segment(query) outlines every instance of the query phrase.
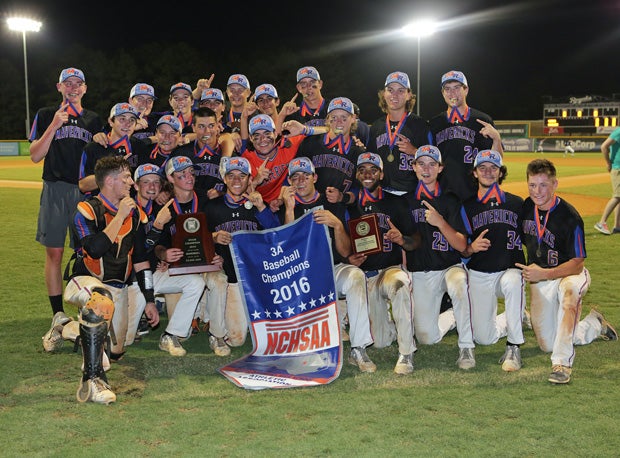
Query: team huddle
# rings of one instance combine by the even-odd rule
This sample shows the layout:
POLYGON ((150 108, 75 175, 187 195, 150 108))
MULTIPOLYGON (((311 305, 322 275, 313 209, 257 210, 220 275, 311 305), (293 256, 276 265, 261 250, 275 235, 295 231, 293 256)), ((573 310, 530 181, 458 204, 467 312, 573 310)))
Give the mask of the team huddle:
POLYGON ((30 136, 32 161, 45 161, 37 240, 46 247, 45 279, 54 317, 42 343, 47 352, 58 350, 65 340, 79 340, 84 359, 77 401, 108 404, 117 400, 105 373, 135 340, 141 316, 153 327, 160 322, 154 297, 173 294, 178 298, 159 341, 159 348, 173 356, 185 356, 182 342, 192 336, 192 323, 208 323, 209 345, 217 356, 227 356, 247 339, 248 320, 230 248, 235 232, 269 229, 289 223, 311 211, 316 222, 327 226, 331 242, 341 328, 351 343, 348 361, 364 373, 377 371, 365 348, 397 345, 399 354, 393 372, 404 375, 412 373, 417 345, 435 345, 451 330, 458 332, 457 366, 464 371, 475 367, 475 345, 491 345, 506 337, 505 350, 499 361, 504 372, 518 371, 522 366, 523 323, 526 317, 525 284, 530 282, 530 320, 541 350, 551 353, 551 384, 569 383, 575 354, 573 346, 587 344, 596 339, 617 340, 617 333, 596 309, 579 321, 590 277, 584 263, 586 255, 583 222, 576 209, 555 194, 557 183, 555 166, 548 160, 536 159, 527 166, 528 199, 502 191, 501 184, 507 175, 500 136, 490 116, 467 105, 468 81, 462 72, 451 70, 440 78, 446 110, 427 121, 412 113, 415 102, 408 75, 398 71, 388 74, 377 101, 385 116, 368 125, 359 119, 356 105, 348 97, 322 98, 323 81, 314 66, 297 70, 297 89, 303 100, 297 105, 297 95, 281 106, 275 86, 264 83, 253 91, 245 74, 231 74, 225 92, 210 87, 213 77, 199 80, 196 89, 181 81, 171 86, 169 96, 170 112, 152 113, 155 89, 144 82, 131 87, 128 101, 112 105, 105 128, 98 115, 81 107, 87 87, 84 73, 75 67, 62 70, 57 87, 64 100, 59 106, 43 108, 36 115, 30 136), (184 258, 184 252, 173 243, 177 218, 185 214, 204 214, 215 251, 209 272, 171 274, 170 267, 184 258), (381 245, 376 250, 358 250, 352 241, 348 222, 374 217, 381 245), (62 275, 60 266, 67 230, 75 253, 72 268, 62 275), (79 307, 77 321, 64 314, 63 300, 79 307), (498 315, 498 297, 504 300, 504 311, 498 315))

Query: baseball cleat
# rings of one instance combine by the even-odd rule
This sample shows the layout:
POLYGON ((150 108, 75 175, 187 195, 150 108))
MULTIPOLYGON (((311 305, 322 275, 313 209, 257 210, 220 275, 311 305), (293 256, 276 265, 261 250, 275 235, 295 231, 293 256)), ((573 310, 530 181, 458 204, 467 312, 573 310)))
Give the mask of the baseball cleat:
POLYGON ((518 371, 522 366, 522 361, 520 353, 520 348, 516 345, 507 345, 504 355, 500 358, 499 363, 502 364, 502 370, 509 372, 518 371))
POLYGON ((571 367, 559 365, 553 365, 552 372, 549 377, 548 381, 555 384, 566 384, 570 382, 572 369, 571 367))
POLYGON ((44 350, 47 352, 53 352, 59 350, 62 346, 64 342, 62 335, 63 327, 73 319, 69 317, 63 312, 59 311, 54 315, 50 330, 42 337, 44 350))
POLYGON ((211 348, 217 356, 226 356, 230 355, 231 351, 230 347, 226 343, 224 337, 218 337, 211 335, 209 337, 209 344, 211 348))
POLYGON ((603 340, 612 341, 618 340, 618 335, 616 331, 613 327, 604 317, 598 310, 592 308, 590 314, 600 322, 602 326, 601 332, 600 336, 603 340))
POLYGON ((461 348, 459 351, 459 357, 457 360, 457 364, 460 369, 467 370, 474 368, 476 364, 475 359, 474 352, 474 348, 461 348))
POLYGON ((84 381, 81 381, 76 394, 77 399, 80 403, 91 402, 103 404, 109 404, 116 401, 116 395, 111 390, 108 384, 98 377, 84 381))
POLYGON ((414 371, 413 358, 413 353, 406 355, 400 354, 394 369, 395 374, 404 375, 410 374, 414 371))
POLYGON ((372 373, 376 371, 376 366, 367 355, 365 348, 361 347, 353 347, 351 351, 349 358, 349 363, 358 367, 361 372, 372 373))
POLYGON ((159 344, 159 349, 166 351, 173 356, 185 356, 187 352, 181 345, 177 336, 172 335, 168 334, 162 334, 159 344))
POLYGON ((603 234, 607 235, 611 235, 612 233, 605 222, 601 223, 602 222, 597 222, 594 226, 594 228, 603 234))

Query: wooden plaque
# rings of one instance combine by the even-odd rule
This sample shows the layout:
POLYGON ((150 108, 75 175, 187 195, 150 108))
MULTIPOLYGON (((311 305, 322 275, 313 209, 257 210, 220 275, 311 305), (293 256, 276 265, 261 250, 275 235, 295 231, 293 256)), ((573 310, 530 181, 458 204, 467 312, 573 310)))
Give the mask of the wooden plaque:
POLYGON ((211 264, 215 253, 214 244, 211 231, 209 231, 206 221, 206 217, 203 212, 195 213, 181 214, 176 216, 175 225, 176 231, 172 238, 172 247, 183 250, 184 256, 178 261, 170 265, 169 272, 170 276, 194 273, 198 273, 219 270, 219 266, 211 264))
POLYGON ((367 255, 380 252, 382 251, 382 237, 379 228, 376 214, 372 213, 356 219, 349 220, 348 224, 350 236, 354 253, 357 254, 362 253, 367 255))

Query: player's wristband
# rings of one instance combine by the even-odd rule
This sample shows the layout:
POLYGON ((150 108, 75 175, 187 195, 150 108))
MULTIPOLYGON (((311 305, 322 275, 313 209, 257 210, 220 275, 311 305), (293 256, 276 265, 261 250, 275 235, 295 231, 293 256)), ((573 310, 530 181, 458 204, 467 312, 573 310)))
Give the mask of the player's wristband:
POLYGON ((154 302, 154 295, 153 276, 152 271, 148 269, 145 269, 139 272, 136 272, 136 278, 140 289, 144 296, 147 303, 154 302))

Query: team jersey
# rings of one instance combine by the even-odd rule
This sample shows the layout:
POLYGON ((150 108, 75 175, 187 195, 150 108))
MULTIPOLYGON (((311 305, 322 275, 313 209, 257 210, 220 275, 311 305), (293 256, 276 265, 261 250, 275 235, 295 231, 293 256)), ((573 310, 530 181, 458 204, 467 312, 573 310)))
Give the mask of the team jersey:
POLYGON ((307 137, 301 144, 297 153, 298 157, 305 156, 312 160, 318 177, 315 187, 321 193, 325 193, 326 187, 334 187, 343 192, 357 189, 355 178, 358 156, 363 153, 364 149, 356 145, 351 137, 347 142, 341 134, 332 140, 327 134, 307 137))
POLYGON ((201 149, 196 141, 180 146, 173 150, 170 156, 172 157, 182 155, 187 157, 200 169, 195 169, 195 182, 194 189, 199 196, 206 196, 209 189, 214 189, 221 193, 225 190, 225 185, 220 175, 219 166, 222 152, 219 144, 212 150, 207 144, 201 149))
POLYGON ((117 236, 112 242, 103 231, 116 215, 118 209, 102 195, 79 202, 74 216, 72 229, 80 245, 77 251, 78 256, 73 268, 72 276, 85 275, 96 277, 104 283, 109 283, 121 288, 128 281, 131 275, 134 263, 141 262, 147 260, 146 246, 144 242, 145 232, 142 227, 147 221, 147 216, 139 207, 128 216, 123 222, 117 236))
MULTIPOLYGON (((231 200, 228 195, 224 195, 210 201, 202 207, 206 215, 208 228, 212 232, 216 232, 222 230, 233 234, 236 232, 250 230, 255 231, 270 228, 277 227, 280 223, 276 215, 267 207, 260 212, 253 206, 249 209, 245 207, 244 203, 236 203, 231 200)), ((231 253, 230 246, 216 243, 215 248, 216 253, 222 256, 224 260, 223 268, 228 278, 228 283, 237 283, 237 279, 231 253)))
POLYGON ((493 139, 484 137, 480 132, 483 126, 477 119, 493 124, 492 120, 489 115, 469 107, 466 115, 462 117, 454 110, 450 120, 447 112, 443 112, 431 119, 429 124, 433 139, 433 144, 440 149, 444 168, 439 180, 444 192, 454 192, 462 201, 477 194, 477 185, 471 175, 474 159, 478 151, 492 148, 493 139))
POLYGON ((359 267, 366 272, 384 269, 393 266, 401 265, 403 260, 401 246, 384 239, 384 235, 390 230, 388 219, 400 230, 403 235, 410 235, 414 232, 407 210, 407 204, 404 197, 388 193, 379 188, 379 194, 378 198, 374 198, 368 194, 364 188, 360 191, 355 205, 348 207, 351 219, 359 218, 361 216, 373 213, 377 215, 377 219, 380 239, 382 242, 382 252, 367 255, 366 261, 359 267))
POLYGON ((222 119, 223 125, 223 132, 230 133, 236 133, 240 132, 241 121, 240 123, 242 112, 235 112, 230 108, 224 111, 222 119))
POLYGON ((426 121, 415 115, 410 113, 404 115, 400 121, 390 121, 388 116, 375 120, 370 129, 370 139, 367 146, 369 151, 375 152, 382 158, 384 177, 382 181, 382 188, 406 192, 414 192, 418 181, 413 168, 415 156, 400 151, 395 143, 399 140, 397 134, 407 137, 416 148, 426 144, 432 144, 432 137, 426 121))
POLYGON ((153 147, 149 146, 146 151, 141 151, 138 155, 138 166, 143 164, 150 163, 156 165, 161 168, 164 168, 167 161, 173 154, 176 150, 176 148, 170 152, 164 152, 156 143, 153 147))
POLYGON ((555 196, 555 202, 549 211, 537 211, 532 200, 528 197, 524 202, 521 217, 523 230, 522 240, 527 249, 528 264, 534 263, 544 268, 555 267, 574 258, 587 258, 586 253, 583 220, 575 208, 563 199, 555 196))
POLYGON ((106 147, 104 147, 96 142, 91 142, 85 146, 82 155, 80 165, 79 180, 94 174, 95 166, 98 159, 108 156, 120 156, 125 157, 130 164, 132 175, 138 165, 139 157, 146 155, 151 148, 143 142, 133 138, 128 139, 127 136, 124 136, 106 147))
POLYGON ((303 100, 298 111, 286 117, 284 121, 294 120, 309 127, 324 126, 326 122, 328 104, 326 102, 323 98, 317 109, 310 108, 303 100))
POLYGON ((151 113, 145 117, 148 124, 147 129, 135 130, 132 136, 132 138, 145 141, 150 141, 149 138, 155 136, 156 126, 157 128, 157 123, 162 114, 160 113, 151 113))
MULTIPOLYGON (((62 181, 73 184, 77 184, 79 180, 79 171, 82 151, 86 144, 92 141, 93 135, 103 130, 103 124, 98 114, 84 108, 81 113, 71 113, 67 122, 55 132, 54 136, 44 160, 42 178, 46 181, 62 181)), ((30 142, 40 138, 52 122, 55 114, 59 106, 41 108, 35 116, 29 138, 30 142)))
POLYGON ((426 222, 425 215, 426 208, 421 201, 426 201, 436 209, 450 225, 457 231, 466 234, 460 214, 460 203, 458 197, 451 193, 444 193, 438 184, 433 190, 429 190, 423 183, 419 182, 416 190, 412 193, 408 193, 404 195, 409 207, 411 221, 416 231, 420 233, 421 243, 415 251, 406 251, 407 269, 412 272, 423 271, 440 271, 461 262, 461 254, 451 247, 445 237, 437 227, 426 222))
MULTIPOLYGON (((279 198, 281 188, 286 181, 288 176, 288 164, 296 156, 299 146, 305 137, 302 134, 297 136, 289 137, 287 144, 290 146, 277 146, 275 155, 267 161, 266 165, 270 172, 268 178, 255 188, 262 195, 264 202, 268 203, 279 198)), ((259 168, 265 160, 254 151, 244 150, 241 155, 249 161, 252 167, 252 177, 256 176, 259 168)))
POLYGON ((513 194, 503 192, 497 185, 487 191, 484 196, 472 197, 464 202, 461 213, 465 227, 471 241, 475 240, 485 228, 489 230, 484 237, 490 241, 489 250, 473 253, 467 265, 471 269, 487 273, 504 271, 509 268, 514 268, 516 263, 524 263, 525 259, 521 241, 521 226, 520 215, 524 199, 513 194))

